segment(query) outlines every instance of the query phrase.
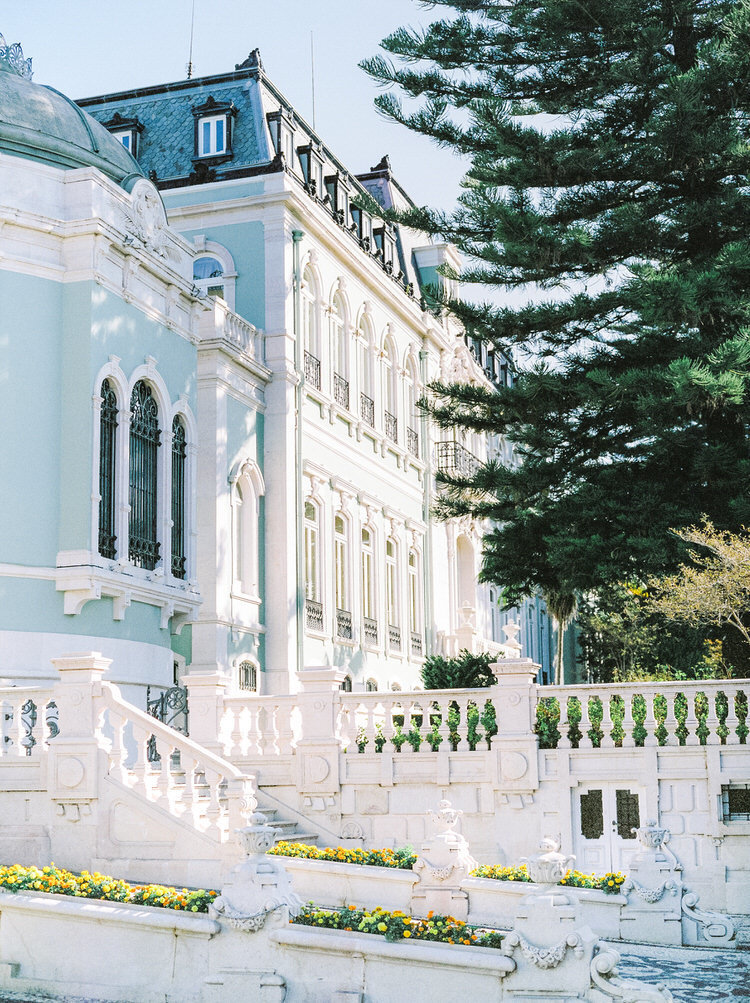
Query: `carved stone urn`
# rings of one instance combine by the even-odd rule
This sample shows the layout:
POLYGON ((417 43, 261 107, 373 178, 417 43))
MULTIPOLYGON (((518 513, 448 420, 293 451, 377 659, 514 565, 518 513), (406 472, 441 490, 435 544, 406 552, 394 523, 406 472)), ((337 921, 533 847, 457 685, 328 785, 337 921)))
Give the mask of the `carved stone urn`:
POLYGON ((546 893, 560 882, 576 859, 574 855, 565 855, 560 852, 560 841, 546 836, 540 843, 540 849, 545 852, 521 859, 521 863, 526 863, 528 872, 532 881, 541 886, 546 893))

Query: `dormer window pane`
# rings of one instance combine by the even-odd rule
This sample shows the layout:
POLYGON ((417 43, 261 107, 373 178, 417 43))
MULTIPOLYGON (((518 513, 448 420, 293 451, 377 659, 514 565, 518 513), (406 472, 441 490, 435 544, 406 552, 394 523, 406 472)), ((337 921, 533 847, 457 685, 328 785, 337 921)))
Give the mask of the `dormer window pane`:
POLYGON ((199 126, 199 149, 198 153, 200 157, 222 154, 226 152, 226 115, 221 115, 201 119, 199 126))
POLYGON ((133 151, 133 133, 131 129, 118 132, 113 132, 112 135, 121 142, 125 149, 132 153, 133 151))

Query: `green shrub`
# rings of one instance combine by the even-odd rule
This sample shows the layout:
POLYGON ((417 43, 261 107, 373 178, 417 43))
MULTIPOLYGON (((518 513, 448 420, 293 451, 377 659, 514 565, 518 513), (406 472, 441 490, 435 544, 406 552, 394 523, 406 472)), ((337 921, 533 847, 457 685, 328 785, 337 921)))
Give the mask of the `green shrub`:
POLYGON ((497 681, 491 669, 492 664, 498 657, 487 653, 474 654, 463 648, 455 658, 448 658, 438 655, 431 655, 425 661, 421 670, 422 682, 426 690, 489 687, 497 681))

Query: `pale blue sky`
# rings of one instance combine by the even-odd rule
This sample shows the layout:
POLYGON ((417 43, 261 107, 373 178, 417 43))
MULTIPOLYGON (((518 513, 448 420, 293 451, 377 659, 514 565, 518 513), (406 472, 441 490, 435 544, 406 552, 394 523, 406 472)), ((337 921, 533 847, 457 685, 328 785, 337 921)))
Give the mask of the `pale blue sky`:
MULTIPOLYGON (((426 23, 434 14, 413 0, 252 0, 195 0, 194 76, 200 76, 229 71, 254 48, 260 48, 266 72, 303 116, 311 121, 310 32, 314 31, 316 76, 316 124, 318 133, 350 170, 361 173, 375 164, 384 153, 389 153, 396 176, 417 203, 448 207, 456 198, 463 169, 460 161, 448 152, 380 117, 372 105, 378 89, 357 66, 359 60, 377 52, 380 39, 400 25, 426 23)), ((26 56, 32 57, 36 82, 50 84, 74 98, 183 79, 189 51, 191 0, 0 0, 0 31, 8 43, 20 41, 26 56)))

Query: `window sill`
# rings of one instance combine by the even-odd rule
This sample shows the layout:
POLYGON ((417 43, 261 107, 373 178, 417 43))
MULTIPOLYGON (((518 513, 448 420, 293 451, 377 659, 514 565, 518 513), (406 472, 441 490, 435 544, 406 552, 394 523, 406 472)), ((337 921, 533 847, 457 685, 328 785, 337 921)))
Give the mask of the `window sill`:
POLYGON ((233 159, 233 152, 229 150, 222 153, 215 153, 195 156, 190 159, 194 166, 201 164, 211 167, 220 165, 233 159))
POLYGON ((166 576, 160 566, 151 571, 131 565, 106 560, 89 552, 59 552, 56 561, 56 590, 63 593, 65 615, 78 615, 89 601, 109 597, 113 598, 113 619, 120 621, 124 619, 126 609, 134 600, 161 608, 161 629, 169 629, 171 620, 173 632, 179 633, 185 623, 194 618, 202 600, 196 582, 166 576))

